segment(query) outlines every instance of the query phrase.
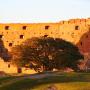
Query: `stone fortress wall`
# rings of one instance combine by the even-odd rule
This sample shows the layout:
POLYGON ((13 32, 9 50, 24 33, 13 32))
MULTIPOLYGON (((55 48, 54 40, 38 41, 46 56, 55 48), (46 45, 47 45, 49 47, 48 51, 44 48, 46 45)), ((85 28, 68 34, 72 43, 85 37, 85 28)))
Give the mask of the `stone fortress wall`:
POLYGON ((63 21, 56 23, 14 23, 0 24, 0 37, 3 41, 5 46, 9 51, 12 46, 21 44, 23 41, 29 38, 34 37, 46 36, 56 38, 61 38, 71 42, 75 44, 77 44, 82 36, 83 35, 88 32, 89 32, 90 28, 90 18, 86 19, 72 19, 68 21, 63 21))
POLYGON ((18 45, 22 43, 25 40, 32 37, 40 37, 40 36, 57 38, 61 38, 67 41, 69 41, 78 46, 80 50, 83 54, 88 53, 90 52, 90 18, 86 19, 71 19, 67 21, 62 21, 55 23, 8 23, 4 24, 6 23, 1 23, 0 26, 0 39, 2 39, 4 43, 4 45, 10 52, 10 50, 14 45, 18 45))

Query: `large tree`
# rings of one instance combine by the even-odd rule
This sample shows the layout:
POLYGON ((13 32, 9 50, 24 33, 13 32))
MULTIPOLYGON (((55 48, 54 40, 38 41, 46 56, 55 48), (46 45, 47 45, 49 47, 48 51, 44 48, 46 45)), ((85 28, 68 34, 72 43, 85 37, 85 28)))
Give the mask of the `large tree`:
POLYGON ((37 38, 35 37, 30 39, 29 39, 25 41, 20 45, 16 46, 12 48, 12 53, 11 51, 12 56, 11 61, 18 66, 25 67, 25 66, 32 67, 35 69, 37 69, 43 67, 42 69, 45 70, 52 70, 54 68, 59 69, 67 67, 69 67, 73 69, 77 69, 77 65, 79 61, 79 60, 83 59, 83 57, 80 53, 77 47, 71 43, 61 39, 57 38, 53 39, 55 38, 47 37, 41 37, 37 38))

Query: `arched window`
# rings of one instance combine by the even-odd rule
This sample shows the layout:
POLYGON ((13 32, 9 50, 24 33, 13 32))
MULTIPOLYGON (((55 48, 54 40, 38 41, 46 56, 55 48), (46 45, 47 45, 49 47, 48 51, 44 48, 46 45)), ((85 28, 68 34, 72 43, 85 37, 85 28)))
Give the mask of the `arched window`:
POLYGON ((8 64, 8 68, 10 68, 10 64, 8 64))
POLYGON ((75 30, 79 30, 79 26, 75 26, 75 30))
POLYGON ((5 26, 5 30, 9 30, 9 26, 5 26))
POLYGON ((9 43, 9 47, 12 47, 12 43, 9 43))
POLYGON ((27 26, 23 26, 22 29, 25 30, 27 29, 27 26))
POLYGON ((49 29, 49 26, 45 26, 45 30, 49 29))
POLYGON ((24 35, 20 35, 20 39, 23 39, 24 37, 24 35))

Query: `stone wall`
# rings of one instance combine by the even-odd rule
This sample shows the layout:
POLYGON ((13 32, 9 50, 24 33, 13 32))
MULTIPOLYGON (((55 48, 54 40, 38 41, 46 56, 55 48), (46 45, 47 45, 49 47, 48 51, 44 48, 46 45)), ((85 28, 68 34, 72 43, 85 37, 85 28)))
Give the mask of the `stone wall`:
MULTIPOLYGON (((0 73, 2 71, 6 73, 18 73, 18 68, 15 66, 11 64, 9 63, 11 62, 4 62, 0 57, 0 73)), ((26 68, 21 68, 21 70, 22 72, 20 73, 25 74, 31 74, 38 73, 32 69, 26 68)))
MULTIPOLYGON (((57 23, 14 23, 0 24, 0 37, 3 41, 5 46, 8 50, 10 50, 12 46, 21 44, 23 41, 29 38, 34 37, 46 36, 56 38, 61 38, 65 40, 69 41, 75 44, 80 44, 78 43, 83 41, 84 40, 85 42, 85 37, 82 41, 80 40, 82 36, 86 33, 89 33, 90 29, 90 19, 72 19, 68 21, 61 21, 57 23)), ((82 51, 82 46, 78 45, 81 51, 82 51)), ((84 46, 83 48, 85 49, 86 47, 84 46)), ((89 39, 87 38, 86 38, 87 40, 89 39)))
MULTIPOLYGON (((14 45, 18 45, 22 43, 25 40, 32 37, 38 37, 43 36, 47 37, 45 36, 56 38, 61 38, 67 41, 69 41, 78 46, 81 53, 86 54, 84 53, 89 53, 90 51, 90 18, 86 19, 71 19, 67 21, 62 21, 55 23, 8 23, 4 24, 6 23, 1 23, 0 26, 0 37, 3 41, 5 47, 10 51, 11 49, 14 45)), ((9 69, 8 65, 9 64, 2 61, 0 61, 0 71, 2 71, 2 70, 8 73, 10 72, 14 73, 17 72, 17 68, 11 65, 9 69)), ((25 73, 27 72, 28 74, 28 70, 23 69, 23 72, 25 73)), ((33 72, 32 70, 31 72, 33 72)), ((30 73, 30 70, 29 71, 30 73)))

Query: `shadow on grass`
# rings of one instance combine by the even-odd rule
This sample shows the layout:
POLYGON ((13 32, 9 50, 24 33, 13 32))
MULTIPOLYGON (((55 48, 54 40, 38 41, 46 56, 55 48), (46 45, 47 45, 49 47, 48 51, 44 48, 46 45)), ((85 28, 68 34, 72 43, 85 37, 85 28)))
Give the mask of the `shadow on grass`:
POLYGON ((86 74, 82 74, 80 73, 78 74, 63 74, 59 76, 60 75, 56 76, 50 76, 40 79, 36 79, 24 78, 24 79, 11 84, 0 88, 0 90, 29 90, 27 89, 31 90, 33 90, 31 89, 40 85, 50 84, 57 83, 62 83, 66 82, 64 83, 69 82, 90 82, 90 73, 88 74, 84 73, 86 74))

